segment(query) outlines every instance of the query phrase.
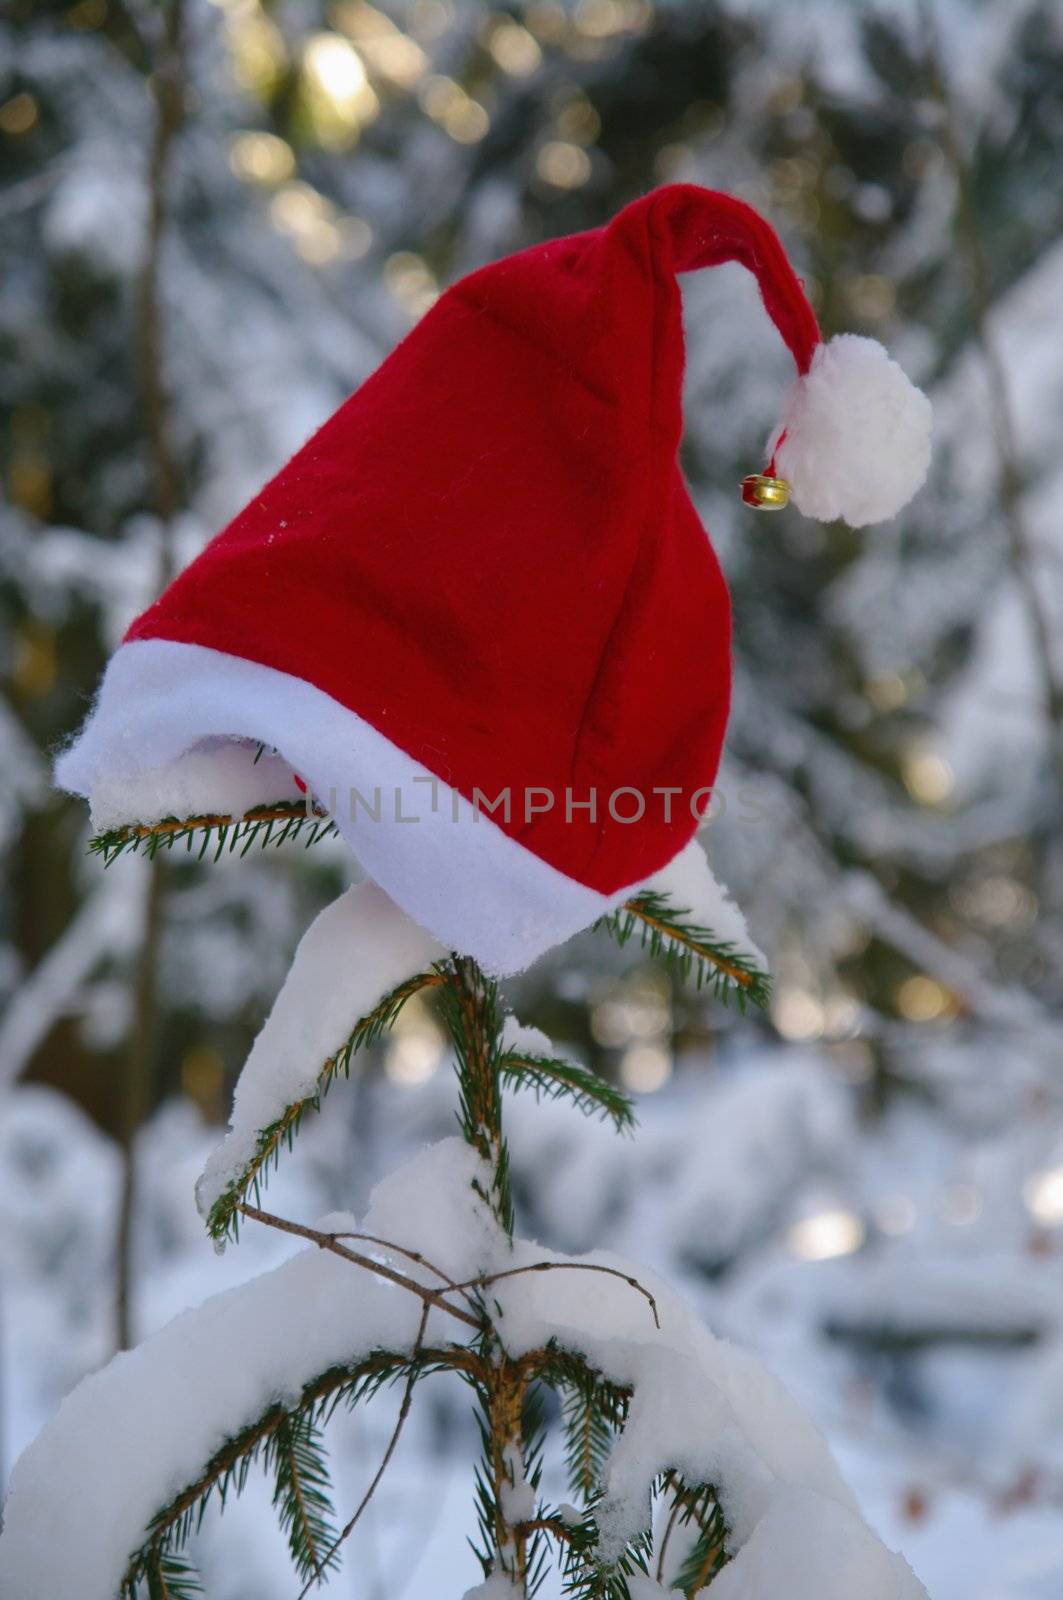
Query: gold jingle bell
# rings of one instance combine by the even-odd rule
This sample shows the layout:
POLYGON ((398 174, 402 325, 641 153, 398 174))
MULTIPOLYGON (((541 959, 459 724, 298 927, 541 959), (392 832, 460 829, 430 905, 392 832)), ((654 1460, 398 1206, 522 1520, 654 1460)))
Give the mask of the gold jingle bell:
POLYGON ((789 482, 785 479, 761 474, 750 474, 741 481, 741 496, 743 503, 757 510, 766 511, 782 510, 790 502, 791 491, 789 482))

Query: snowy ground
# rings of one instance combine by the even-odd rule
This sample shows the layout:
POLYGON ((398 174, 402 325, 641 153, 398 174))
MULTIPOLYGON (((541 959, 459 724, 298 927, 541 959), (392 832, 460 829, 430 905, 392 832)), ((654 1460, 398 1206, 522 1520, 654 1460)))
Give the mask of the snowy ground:
MULTIPOLYGON (((567 1251, 605 1244, 668 1278, 717 1330, 757 1350, 826 1432, 869 1518, 891 1545, 902 1547, 936 1600, 1049 1600, 1063 1585, 1063 1289, 1053 1232, 1049 1118, 1031 1114, 1028 1148, 949 1126, 912 1103, 857 1140, 849 1090, 814 1052, 794 1049, 725 1063, 683 1062, 664 1089, 642 1097, 638 1138, 624 1141, 564 1107, 514 1100, 509 1118, 523 1230, 567 1251)), ((108 1244, 116 1176, 115 1152, 66 1100, 33 1086, 13 1093, 0 1112, 0 1246, 2 1250, 3 1460, 9 1464, 76 1380, 109 1354, 108 1244)), ((442 1378, 424 1386, 395 1460, 333 1591, 383 1600, 434 1600, 472 1583, 470 1471, 476 1444, 462 1393, 442 1378)), ((374 1180, 423 1143, 452 1132, 452 1085, 414 1030, 395 1044, 389 1074, 338 1088, 269 1188, 270 1207, 308 1222, 340 1205, 360 1209, 374 1180)), ((172 1103, 157 1117, 144 1138, 139 1326, 145 1334, 208 1295, 274 1264, 289 1251, 281 1239, 249 1225, 238 1248, 216 1256, 194 1208, 193 1181, 216 1136, 188 1105, 172 1103)), ((204 1533, 199 1554, 211 1600, 293 1600, 298 1590, 261 1483, 204 1533)), ((353 1506, 381 1456, 395 1410, 386 1397, 333 1434, 339 1506, 353 1506)))

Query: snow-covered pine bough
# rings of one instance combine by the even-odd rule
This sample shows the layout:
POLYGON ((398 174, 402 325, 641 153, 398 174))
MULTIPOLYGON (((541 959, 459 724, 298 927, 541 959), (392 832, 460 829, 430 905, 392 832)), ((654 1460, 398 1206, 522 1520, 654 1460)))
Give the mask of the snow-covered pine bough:
MULTIPOLYGON (((498 986, 470 959, 448 953, 370 883, 347 890, 310 927, 237 1084, 229 1133, 209 1159, 196 1191, 211 1237, 223 1244, 246 1222, 294 1233, 306 1246, 276 1269, 207 1301, 79 1385, 15 1468, 0 1543, 0 1589, 23 1600, 185 1598, 198 1593, 193 1539, 205 1508, 240 1493, 254 1468, 267 1472, 303 1596, 327 1583, 388 1465, 421 1380, 440 1371, 456 1375, 479 1416, 484 1451, 473 1473, 482 1579, 467 1600, 532 1595, 553 1565, 564 1595, 628 1600, 711 1589, 714 1600, 754 1600, 785 1591, 811 1599, 916 1600, 923 1590, 901 1557, 888 1551, 864 1522, 823 1441, 779 1383, 749 1355, 712 1335, 659 1280, 607 1252, 571 1258, 514 1235, 503 1117, 504 1090, 562 1099, 624 1131, 634 1124, 630 1103, 618 1087, 558 1055, 545 1035, 506 1014, 498 986), (365 1216, 334 1215, 310 1226, 263 1209, 267 1178, 337 1077, 393 1023, 414 993, 436 1003, 452 1049, 460 1134, 428 1148, 377 1186, 365 1216), (333 1505, 324 1432, 330 1417, 387 1389, 398 1394, 396 1425, 363 1499, 346 1514, 333 1505), (571 1500, 554 1504, 541 1494, 544 1415, 562 1431, 571 1500)), ((683 865, 600 926, 623 943, 633 937, 724 997, 767 998, 760 958, 691 852, 683 865), (706 920, 723 916, 735 937, 721 943, 706 920)))
POLYGON ((135 849, 228 853, 339 831, 372 881, 349 890, 310 927, 235 1090, 230 1131, 203 1171, 197 1199, 219 1245, 249 1222, 302 1238, 306 1246, 275 1270, 208 1301, 82 1383, 20 1460, 12 1478, 0 1547, 0 1591, 19 1600, 184 1600, 196 1591, 193 1536, 205 1507, 240 1493, 254 1464, 267 1471, 304 1597, 327 1580, 385 1472, 424 1378, 447 1371, 468 1387, 484 1448, 473 1473, 481 1580, 465 1600, 532 1596, 552 1564, 572 1600, 643 1600, 670 1593, 744 1600, 918 1600, 923 1587, 867 1526, 820 1436, 769 1372, 703 1327, 662 1283, 606 1253, 568 1258, 515 1235, 503 1114, 506 1091, 560 1098, 625 1130, 633 1116, 625 1095, 507 1016, 497 981, 594 923, 623 943, 633 938, 724 999, 763 1004, 769 989, 762 959, 694 837, 719 770, 731 694, 731 613, 726 581, 679 470, 684 345, 678 275, 735 261, 749 270, 796 369, 764 472, 743 480, 745 503, 863 526, 893 517, 923 483, 930 457, 930 404, 877 342, 845 333, 827 341, 774 229, 737 197, 676 183, 637 199, 604 226, 490 264, 449 287, 374 374, 132 624, 108 666, 94 711, 55 769, 61 785, 90 799, 106 861, 135 849), (438 1006, 454 1062, 459 1131, 380 1183, 364 1216, 336 1215, 311 1225, 264 1210, 262 1190, 311 1111, 417 993, 438 1006), (344 1518, 332 1505, 324 1430, 330 1417, 388 1387, 399 1394, 394 1430, 364 1497, 344 1518), (548 1499, 542 1454, 551 1417, 564 1432, 570 1499, 548 1499))

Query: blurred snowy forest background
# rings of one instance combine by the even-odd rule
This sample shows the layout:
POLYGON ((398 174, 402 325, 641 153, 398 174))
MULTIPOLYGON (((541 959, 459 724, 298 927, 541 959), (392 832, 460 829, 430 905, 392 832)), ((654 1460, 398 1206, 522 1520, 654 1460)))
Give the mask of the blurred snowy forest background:
MULTIPOLYGON (((934 399, 938 443, 931 483, 897 523, 867 534, 743 512, 735 482, 756 468, 789 375, 787 357, 738 267, 685 280, 689 359, 684 466, 735 593, 737 698, 708 844, 776 972, 772 1015, 741 1019, 681 990, 633 951, 585 935, 508 987, 518 1014, 639 1094, 642 1131, 631 1144, 557 1106, 513 1106, 513 1151, 523 1230, 569 1250, 607 1244, 662 1271, 723 1331, 763 1353, 825 1430, 877 1527, 906 1552, 936 1600, 1047 1600, 1063 1587, 1063 458, 1063 11, 1053 0, 911 5, 737 0, 543 0, 488 6, 465 0, 8 0, 0 10, 0 745, 0 1476, 76 1379, 189 1303, 278 1259, 274 1236, 215 1258, 193 1207, 192 1182, 299 935, 349 869, 335 844, 202 867, 89 859, 85 810, 49 789, 49 751, 80 722, 108 651, 172 565, 186 560, 368 372, 457 274, 535 240, 595 225, 654 183, 681 177, 740 193, 775 221, 830 333, 847 328, 883 339, 934 399)), ((412 1004, 394 1037, 305 1134, 276 1183, 276 1207, 303 1218, 354 1205, 405 1150, 451 1130, 453 1092, 437 1025, 412 1004)), ((380 1600, 461 1592, 473 1441, 459 1398, 444 1390, 411 1428, 334 1591, 380 1600)), ((296 1589, 264 1490, 205 1528, 200 1554, 212 1600, 281 1600, 296 1589)), ((341 1439, 340 1476, 356 1498, 391 1426, 385 1400, 341 1439)))

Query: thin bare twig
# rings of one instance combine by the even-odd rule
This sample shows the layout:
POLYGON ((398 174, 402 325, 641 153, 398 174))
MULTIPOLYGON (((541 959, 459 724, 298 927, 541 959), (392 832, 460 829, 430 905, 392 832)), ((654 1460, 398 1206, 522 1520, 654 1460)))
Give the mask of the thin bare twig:
POLYGON ((336 1239, 347 1239, 364 1242, 399 1255, 435 1274, 448 1289, 461 1293, 466 1302, 475 1312, 477 1304, 464 1286, 456 1281, 420 1252, 367 1233, 339 1231, 331 1235, 336 1239))
POLYGON ((427 1300, 423 1306, 418 1332, 411 1354, 411 1368, 407 1378, 397 1420, 378 1468, 356 1509, 325 1554, 320 1569, 306 1582, 297 1599, 304 1600, 315 1583, 319 1583, 332 1558, 344 1542, 348 1539, 374 1495, 390 1463, 409 1414, 413 1391, 419 1374, 416 1363, 422 1351, 430 1307, 427 1300))
POLYGON ((526 1274, 562 1270, 602 1273, 617 1278, 642 1295, 650 1306, 656 1328, 661 1329, 656 1299, 636 1278, 621 1271, 604 1265, 578 1262, 557 1262, 543 1261, 511 1268, 485 1275, 454 1285, 456 1289, 462 1290, 470 1288, 482 1289, 502 1280, 526 1274))
POLYGON ((338 1240, 352 1240, 367 1243, 403 1256, 414 1263, 424 1267, 433 1273, 449 1288, 457 1291, 462 1286, 420 1252, 368 1233, 345 1231, 331 1232, 331 1237, 338 1240))
POLYGON ((421 1284, 399 1272, 388 1264, 351 1250, 339 1241, 336 1235, 311 1228, 267 1212, 247 1203, 241 1203, 238 1208, 242 1215, 283 1232, 306 1239, 319 1247, 338 1255, 344 1259, 415 1294, 424 1302, 446 1312, 477 1331, 482 1331, 481 1319, 452 1304, 442 1292, 421 1284))

